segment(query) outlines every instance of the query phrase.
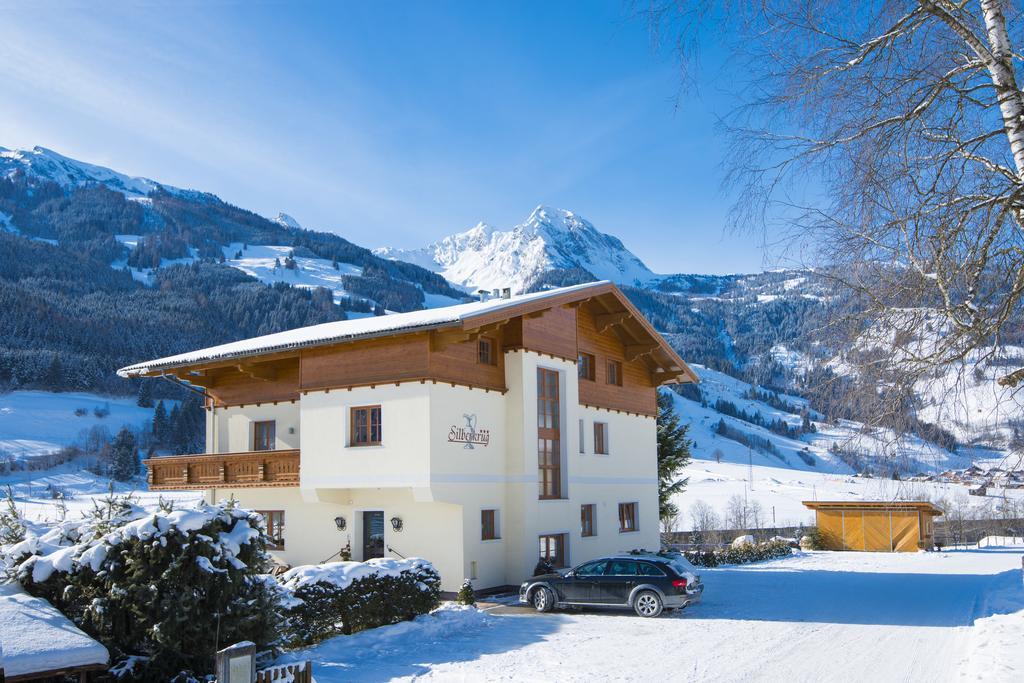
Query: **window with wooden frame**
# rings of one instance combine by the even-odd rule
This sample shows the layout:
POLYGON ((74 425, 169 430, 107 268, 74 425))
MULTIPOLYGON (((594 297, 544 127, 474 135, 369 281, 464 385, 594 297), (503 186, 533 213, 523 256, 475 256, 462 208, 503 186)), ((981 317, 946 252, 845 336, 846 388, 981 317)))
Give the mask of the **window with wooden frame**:
POLYGON ((276 426, 275 421, 258 421, 253 423, 252 446, 252 451, 268 451, 275 450, 276 442, 276 426))
POLYGON ((264 519, 266 529, 266 533, 269 538, 268 545, 268 549, 275 550, 283 550, 285 546, 284 533, 284 511, 278 510, 261 510, 257 513, 262 515, 264 519))
POLYGON ((382 440, 381 406, 363 406, 350 408, 350 446, 369 446, 380 445, 382 440))
POLYGON ((580 352, 578 355, 578 378, 593 381, 595 378, 595 356, 589 353, 580 352))
POLYGON ((489 337, 480 337, 478 340, 478 363, 489 365, 496 365, 497 361, 497 344, 495 340, 489 337))
POLYGON ((622 386, 622 364, 620 361, 608 359, 606 366, 606 384, 618 386, 622 386))
POLYGON ((548 534, 539 536, 539 542, 540 558, 546 561, 555 568, 562 568, 567 566, 566 545, 566 534, 548 534))
POLYGON ((588 537, 596 536, 594 520, 596 504, 583 504, 581 507, 581 537, 588 537))
POLYGON ((538 425, 538 479, 540 499, 557 499, 562 497, 561 480, 560 415, 559 375, 557 371, 538 367, 537 378, 538 425))
POLYGON ((594 422, 594 454, 609 455, 609 444, 608 439, 609 435, 607 423, 599 422, 594 422))
POLYGON ((631 502, 629 503, 619 503, 619 511, 620 533, 632 532, 637 531, 637 502, 631 502))
POLYGON ((481 511, 481 540, 496 540, 500 539, 500 533, 498 515, 498 511, 494 509, 485 509, 481 511))

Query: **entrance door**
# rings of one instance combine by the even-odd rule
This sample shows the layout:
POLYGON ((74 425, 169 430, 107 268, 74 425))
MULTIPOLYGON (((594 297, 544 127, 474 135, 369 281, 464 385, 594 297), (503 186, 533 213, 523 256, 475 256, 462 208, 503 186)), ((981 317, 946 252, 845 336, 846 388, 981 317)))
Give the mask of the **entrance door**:
POLYGON ((384 515, 383 511, 365 511, 362 513, 363 561, 373 558, 380 558, 384 557, 384 515))

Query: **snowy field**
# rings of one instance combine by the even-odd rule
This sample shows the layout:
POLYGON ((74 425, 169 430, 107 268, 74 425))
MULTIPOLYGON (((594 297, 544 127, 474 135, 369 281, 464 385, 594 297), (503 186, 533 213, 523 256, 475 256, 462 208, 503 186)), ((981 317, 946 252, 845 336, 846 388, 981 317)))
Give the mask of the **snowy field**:
POLYGON ((895 681, 1024 680, 1024 594, 1021 583, 1021 556, 1024 546, 953 552, 900 554, 813 552, 762 564, 701 570, 705 600, 683 613, 646 620, 625 612, 583 611, 539 615, 523 610, 499 608, 489 613, 449 607, 410 622, 329 640, 307 650, 286 655, 285 660, 311 658, 317 682, 410 680, 469 681, 709 681, 895 681))
POLYGON ((0 395, 0 454, 21 458, 49 453, 73 442, 95 425, 104 425, 113 435, 125 424, 138 426, 152 419, 153 409, 138 407, 134 397, 106 397, 91 393, 77 392, 58 393, 41 391, 16 391, 0 395), (102 417, 97 416, 96 410, 110 413, 102 417), (85 413, 76 416, 76 410, 85 413))
MULTIPOLYGON (((134 397, 108 397, 82 392, 59 393, 38 391, 16 391, 0 395, 0 458, 29 459, 57 451, 62 447, 81 440, 93 426, 103 426, 113 435, 124 425, 141 426, 152 420, 153 408, 138 407, 134 397)), ((74 461, 44 470, 15 471, 0 475, 0 496, 10 486, 19 512, 29 519, 40 521, 56 519, 58 514, 54 492, 62 493, 69 515, 76 516, 82 511, 92 508, 93 498, 107 495, 111 481, 84 470, 85 461, 74 461)), ((161 495, 147 491, 144 476, 135 481, 113 484, 118 493, 135 492, 140 504, 156 507, 161 495)), ((199 497, 195 492, 170 492, 162 494, 165 499, 185 500, 199 497)))
MULTIPOLYGON (((973 463, 1003 466, 1003 452, 966 448, 955 454, 911 435, 897 439, 891 434, 864 431, 860 423, 844 421, 834 425, 815 420, 816 432, 795 439, 784 437, 765 428, 717 412, 712 407, 720 398, 749 413, 759 413, 768 421, 779 419, 795 427, 802 421, 799 415, 746 397, 750 385, 722 373, 697 365, 693 366, 701 378, 700 388, 708 408, 671 392, 675 409, 684 423, 690 424, 689 437, 695 441, 692 462, 682 475, 690 479, 685 491, 674 499, 682 513, 675 530, 691 530, 690 508, 697 499, 708 503, 721 518, 729 498, 736 495, 761 504, 762 526, 790 526, 813 523, 813 514, 801 504, 806 500, 964 499, 970 504, 999 503, 1003 496, 1024 498, 1024 490, 991 489, 987 497, 967 496, 968 485, 896 481, 886 478, 860 478, 829 449, 835 444, 862 452, 868 462, 897 458, 911 464, 916 472, 936 473, 949 468, 964 468, 973 463), (720 420, 745 433, 765 439, 775 447, 777 454, 767 454, 716 434, 715 427, 720 420)), ((803 398, 781 395, 781 400, 797 409, 808 405, 803 398)))

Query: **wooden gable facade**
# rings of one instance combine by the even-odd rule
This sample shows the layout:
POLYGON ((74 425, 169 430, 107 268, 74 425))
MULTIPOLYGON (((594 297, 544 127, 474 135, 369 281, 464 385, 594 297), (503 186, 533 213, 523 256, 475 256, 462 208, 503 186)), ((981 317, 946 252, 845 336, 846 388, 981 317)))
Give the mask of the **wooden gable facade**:
POLYGON ((663 383, 696 381, 696 376, 614 285, 602 282, 595 286, 464 317, 459 323, 425 331, 399 331, 378 337, 321 344, 304 348, 182 366, 142 374, 155 375, 165 373, 205 389, 208 401, 222 407, 298 400, 304 392, 341 389, 411 381, 448 383, 489 391, 506 392, 504 355, 507 350, 526 350, 576 362, 583 353, 593 359, 594 376, 579 378, 580 403, 588 406, 644 415, 656 415, 656 387, 663 383), (481 340, 489 350, 482 359, 481 340))

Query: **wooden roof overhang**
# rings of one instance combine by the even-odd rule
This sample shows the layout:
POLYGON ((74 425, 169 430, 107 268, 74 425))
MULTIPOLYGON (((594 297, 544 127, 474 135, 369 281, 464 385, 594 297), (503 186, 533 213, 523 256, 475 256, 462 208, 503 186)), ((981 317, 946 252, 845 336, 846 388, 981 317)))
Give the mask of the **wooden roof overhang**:
POLYGON ((462 318, 461 337, 467 340, 498 329, 517 317, 535 317, 557 306, 589 307, 595 318, 599 332, 610 331, 624 344, 626 361, 640 360, 651 372, 657 385, 672 383, 699 383, 699 378, 668 344, 643 315, 613 283, 603 281, 582 292, 572 291, 559 296, 528 302, 510 309, 483 312, 462 318))
POLYGON ((945 513, 942 509, 927 501, 802 501, 803 505, 812 510, 855 510, 906 511, 911 510, 921 512, 935 516, 940 516, 945 513))
POLYGON ((384 337, 429 333, 449 334, 454 333, 467 339, 495 330, 520 316, 533 317, 559 306, 588 306, 595 317, 600 332, 611 331, 624 344, 627 361, 639 360, 649 368, 656 385, 672 383, 699 383, 698 377, 639 311, 612 282, 599 282, 589 286, 567 288, 571 291, 504 306, 498 309, 466 314, 460 318, 384 331, 350 335, 337 339, 321 339, 278 347, 258 348, 192 362, 149 363, 141 371, 130 368, 119 371, 122 376, 151 377, 168 376, 183 382, 204 385, 203 378, 220 370, 236 370, 257 379, 274 379, 276 366, 291 359, 297 360, 302 349, 329 347, 384 337))

